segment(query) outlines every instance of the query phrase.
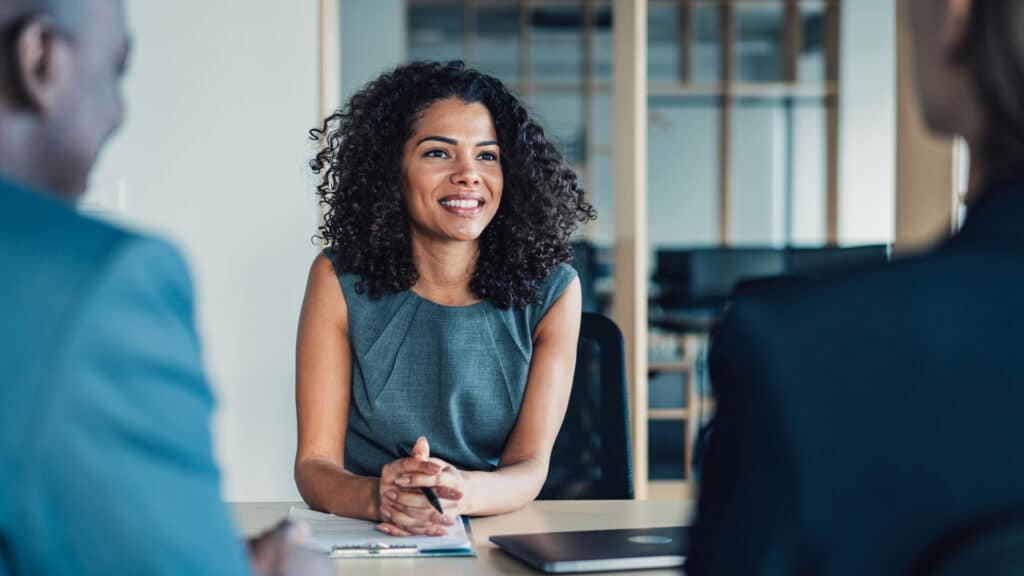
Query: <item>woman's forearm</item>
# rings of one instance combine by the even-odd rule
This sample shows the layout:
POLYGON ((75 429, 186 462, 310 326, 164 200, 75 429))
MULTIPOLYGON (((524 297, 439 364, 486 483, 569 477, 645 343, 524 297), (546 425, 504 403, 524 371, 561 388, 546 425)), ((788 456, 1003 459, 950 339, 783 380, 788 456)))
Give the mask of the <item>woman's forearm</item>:
POLYGON ((309 459, 299 463, 296 467, 296 483, 303 498, 311 508, 341 516, 379 521, 379 478, 354 475, 332 461, 317 459, 309 459))
POLYGON ((468 515, 485 516, 501 514, 514 511, 533 501, 540 492, 547 474, 547 467, 545 462, 529 460, 503 466, 492 472, 463 472, 465 494, 468 499, 464 513, 468 515))

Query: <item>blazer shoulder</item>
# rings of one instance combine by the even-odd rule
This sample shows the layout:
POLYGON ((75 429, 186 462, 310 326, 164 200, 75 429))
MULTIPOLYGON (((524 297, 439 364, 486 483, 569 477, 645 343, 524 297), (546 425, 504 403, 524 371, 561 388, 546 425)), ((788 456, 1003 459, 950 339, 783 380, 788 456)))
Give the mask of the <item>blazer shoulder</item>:
POLYGON ((942 274, 953 265, 944 250, 922 255, 898 259, 886 263, 867 266, 822 277, 782 277, 753 282, 740 286, 726 316, 743 317, 749 315, 780 314, 790 318, 794 316, 817 318, 828 315, 832 311, 842 314, 852 306, 885 305, 890 295, 899 296, 919 290, 931 278, 942 274))
POLYGON ((0 182, 0 245, 12 248, 0 253, 0 266, 19 275, 30 274, 34 271, 71 281, 83 277, 88 278, 103 268, 109 257, 116 252, 119 245, 137 238, 138 234, 117 226, 80 214, 73 207, 9 183, 0 182))

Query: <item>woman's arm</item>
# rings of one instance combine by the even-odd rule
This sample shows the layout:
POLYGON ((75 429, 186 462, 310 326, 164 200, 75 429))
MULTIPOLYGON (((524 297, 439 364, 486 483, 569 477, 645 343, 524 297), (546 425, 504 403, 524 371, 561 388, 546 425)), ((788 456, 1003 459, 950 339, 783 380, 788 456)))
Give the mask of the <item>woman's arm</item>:
POLYGON ((571 393, 581 319, 582 301, 580 282, 576 277, 542 319, 534 332, 534 347, 523 401, 518 418, 504 449, 497 469, 493 472, 463 472, 467 515, 494 515, 515 510, 534 500, 542 488, 547 476, 551 452, 564 418, 571 393))
POLYGON ((314 260, 310 271, 298 329, 296 372, 296 396, 298 431, 298 443, 294 473, 297 486, 304 500, 312 508, 340 515, 375 520, 379 520, 378 478, 355 476, 344 469, 344 449, 351 392, 352 359, 348 336, 347 306, 332 265, 323 253, 314 260))
POLYGON ((504 449, 497 469, 492 472, 460 471, 440 460, 420 453, 419 458, 444 466, 440 474, 408 473, 409 482, 397 491, 385 491, 384 498, 388 499, 387 508, 395 508, 412 517, 422 517, 430 513, 429 505, 419 492, 419 486, 437 486, 446 515, 493 515, 513 511, 532 501, 539 493, 546 479, 551 452, 570 398, 580 325, 582 304, 579 280, 575 279, 540 321, 534 332, 534 348, 524 398, 518 418, 504 449), (449 490, 462 495, 459 501, 447 501, 441 493, 449 490))
MULTIPOLYGON (((393 517, 389 509, 380 509, 381 493, 401 489, 394 482, 400 474, 417 473, 436 476, 440 471, 441 465, 416 458, 402 458, 384 465, 381 478, 355 475, 344 469, 344 450, 351 393, 352 354, 348 336, 347 306, 333 267, 322 253, 312 264, 300 319, 297 347, 296 401, 298 416, 298 444, 294 473, 297 486, 304 500, 312 508, 342 516, 389 521, 380 528, 389 533, 443 534, 454 521, 430 510, 411 518, 400 514, 393 517)), ((453 502, 463 497, 456 490, 441 490, 441 494, 453 502)))

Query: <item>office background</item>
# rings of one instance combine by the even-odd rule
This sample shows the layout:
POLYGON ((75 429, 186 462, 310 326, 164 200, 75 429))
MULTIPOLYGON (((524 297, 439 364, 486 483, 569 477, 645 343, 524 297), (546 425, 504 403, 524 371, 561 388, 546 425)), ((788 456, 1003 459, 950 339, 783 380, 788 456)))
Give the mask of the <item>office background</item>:
MULTIPOLYGON (((324 92, 322 62, 336 63, 342 98, 382 71, 415 56, 428 56, 432 39, 445 43, 445 22, 430 14, 430 3, 413 0, 342 0, 330 11, 316 1, 190 0, 168 3, 127 0, 127 13, 137 42, 125 89, 129 107, 127 122, 101 160, 83 209, 173 238, 186 252, 194 273, 206 364, 220 403, 215 422, 216 449, 224 472, 224 498, 233 501, 282 501, 299 499, 291 476, 295 439, 293 355, 296 324, 308 266, 318 249, 311 240, 319 215, 313 196, 315 181, 306 164, 314 149, 305 133, 318 122, 324 92), (335 30, 340 51, 323 61, 323 30, 335 30)), ((840 1, 836 234, 841 244, 890 244, 896 236, 897 20, 893 0, 840 1)), ((732 118, 736 171, 730 228, 734 241, 780 246, 792 242, 815 246, 824 242, 825 144, 822 106, 810 102, 800 113, 790 134, 779 106, 762 104, 739 110, 732 118), (779 180, 789 136, 799 160, 791 188, 779 180), (788 215, 779 214, 778 206, 792 206, 788 215)), ((648 251, 660 244, 687 246, 717 245, 721 240, 715 196, 718 129, 713 102, 651 97, 648 103, 648 251)), ((578 108, 584 96, 570 89, 544 96, 537 87, 525 97, 583 169, 602 219, 586 233, 599 246, 614 243, 610 120, 583 128, 578 108)), ((650 1, 649 60, 659 75, 673 67, 664 22, 682 2, 650 1)), ((754 35, 745 50, 775 50, 755 33, 778 20, 783 1, 744 0, 754 35)), ((564 39, 555 31, 534 30, 536 70, 559 65, 564 39)), ((533 10, 557 15, 581 9, 582 1, 484 2, 514 13, 533 10)), ((517 34, 497 20, 472 32, 498 37, 497 51, 517 34)), ((610 89, 595 95, 596 118, 605 119, 615 108, 610 89)), ((612 42, 609 26, 595 45, 612 42)), ((800 1, 813 13, 825 3, 800 1)), ((451 10, 467 3, 447 2, 451 10)))

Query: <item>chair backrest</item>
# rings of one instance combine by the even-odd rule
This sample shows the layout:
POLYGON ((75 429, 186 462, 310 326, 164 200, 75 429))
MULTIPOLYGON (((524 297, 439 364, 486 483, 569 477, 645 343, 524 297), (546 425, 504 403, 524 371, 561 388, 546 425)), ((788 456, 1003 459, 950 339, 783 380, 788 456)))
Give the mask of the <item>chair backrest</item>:
POLYGON ((553 449, 547 481, 539 495, 539 499, 631 499, 633 495, 623 336, 616 324, 607 317, 594 313, 583 313, 573 387, 566 415, 553 449))
POLYGON ((1024 576, 1024 509, 1015 508, 979 518, 941 537, 921 556, 914 572, 919 576, 1024 576))
POLYGON ((579 278, 582 291, 582 309, 586 312, 596 312, 599 307, 596 289, 596 281, 599 273, 596 258, 596 250, 593 244, 587 241, 580 240, 572 243, 573 256, 572 265, 576 270, 579 278))
POLYGON ((787 275, 805 277, 817 277, 888 261, 890 253, 888 245, 867 245, 850 247, 784 248, 761 246, 683 249, 661 247, 656 254, 657 270, 653 277, 659 288, 658 305, 666 309, 719 307, 729 299, 737 286, 745 282, 787 275))

